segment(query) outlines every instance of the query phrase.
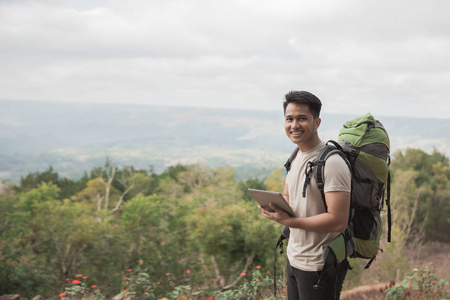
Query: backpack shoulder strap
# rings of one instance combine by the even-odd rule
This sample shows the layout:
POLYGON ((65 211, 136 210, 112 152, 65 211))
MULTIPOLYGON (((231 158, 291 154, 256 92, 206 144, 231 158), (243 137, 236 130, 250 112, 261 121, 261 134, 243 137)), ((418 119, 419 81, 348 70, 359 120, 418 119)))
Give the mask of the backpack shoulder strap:
POLYGON ((319 153, 317 157, 313 162, 309 162, 306 170, 305 171, 306 176, 305 183, 303 189, 303 195, 306 196, 306 190, 307 186, 310 182, 310 178, 313 172, 315 177, 315 178, 320 192, 322 196, 323 204, 324 202, 325 211, 327 211, 327 207, 325 198, 324 187, 324 166, 327 159, 332 155, 338 153, 348 164, 348 161, 342 148, 336 141, 329 140, 326 145, 319 153))
POLYGON ((299 149, 300 148, 296 147, 289 158, 284 165, 285 168, 287 172, 289 172, 291 167, 292 162, 295 158, 296 157, 299 150, 299 149))

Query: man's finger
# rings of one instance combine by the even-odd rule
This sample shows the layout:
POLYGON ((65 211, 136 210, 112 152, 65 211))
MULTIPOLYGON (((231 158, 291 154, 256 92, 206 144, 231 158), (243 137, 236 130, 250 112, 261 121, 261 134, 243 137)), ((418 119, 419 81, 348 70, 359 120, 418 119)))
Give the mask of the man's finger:
POLYGON ((269 203, 269 206, 277 212, 278 212, 279 209, 278 206, 272 203, 269 203))

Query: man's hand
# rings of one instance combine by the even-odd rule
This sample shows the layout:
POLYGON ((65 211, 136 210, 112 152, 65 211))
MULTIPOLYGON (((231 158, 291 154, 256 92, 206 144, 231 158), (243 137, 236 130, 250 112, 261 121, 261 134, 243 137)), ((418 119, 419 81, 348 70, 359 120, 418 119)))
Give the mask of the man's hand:
POLYGON ((258 206, 258 207, 264 216, 269 219, 285 225, 284 222, 291 218, 286 212, 279 208, 274 204, 270 203, 269 206, 276 212, 271 212, 267 210, 266 210, 260 206, 258 206))

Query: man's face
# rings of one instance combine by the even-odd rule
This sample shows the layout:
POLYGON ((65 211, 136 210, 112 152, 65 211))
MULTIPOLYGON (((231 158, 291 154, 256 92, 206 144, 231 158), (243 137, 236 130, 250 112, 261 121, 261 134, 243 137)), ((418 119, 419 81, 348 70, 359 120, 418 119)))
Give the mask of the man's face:
POLYGON ((318 139, 317 130, 320 124, 320 118, 314 118, 309 109, 308 105, 293 103, 289 103, 286 108, 285 113, 285 130, 287 135, 293 143, 297 144, 302 151, 307 151, 311 149, 315 146, 318 139))

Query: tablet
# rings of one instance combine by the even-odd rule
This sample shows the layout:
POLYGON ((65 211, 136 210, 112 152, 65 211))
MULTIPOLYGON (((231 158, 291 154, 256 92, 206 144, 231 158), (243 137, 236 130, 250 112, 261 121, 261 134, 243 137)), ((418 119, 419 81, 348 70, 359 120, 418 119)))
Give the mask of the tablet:
POLYGON ((249 188, 248 190, 250 193, 260 205, 263 209, 273 212, 275 211, 271 208, 270 209, 269 203, 273 203, 286 212, 290 217, 296 217, 296 216, 292 209, 284 198, 282 194, 278 192, 274 192, 262 190, 252 189, 249 188))

